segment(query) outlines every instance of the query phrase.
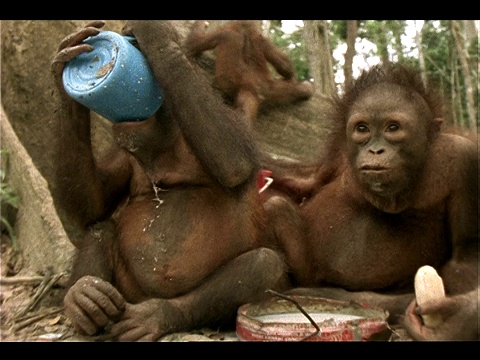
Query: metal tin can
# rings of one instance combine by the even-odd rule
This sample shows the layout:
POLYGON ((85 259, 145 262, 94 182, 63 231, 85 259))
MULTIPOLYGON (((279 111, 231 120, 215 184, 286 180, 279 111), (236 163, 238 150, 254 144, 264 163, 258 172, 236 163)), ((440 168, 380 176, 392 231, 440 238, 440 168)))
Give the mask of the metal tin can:
POLYGON ((391 333, 387 322, 388 312, 382 309, 363 304, 333 300, 324 298, 292 295, 289 300, 284 298, 274 298, 258 303, 245 304, 240 307, 237 314, 236 333, 240 341, 360 341, 387 340, 391 333), (305 314, 300 311, 297 305, 304 310, 305 314))
POLYGON ((133 121, 145 120, 154 114, 160 107, 163 101, 163 92, 145 58, 138 48, 132 43, 135 39, 110 31, 102 31, 98 35, 87 38, 84 42, 93 46, 93 51, 80 54, 65 65, 62 77, 65 90, 75 100, 112 122, 133 121))

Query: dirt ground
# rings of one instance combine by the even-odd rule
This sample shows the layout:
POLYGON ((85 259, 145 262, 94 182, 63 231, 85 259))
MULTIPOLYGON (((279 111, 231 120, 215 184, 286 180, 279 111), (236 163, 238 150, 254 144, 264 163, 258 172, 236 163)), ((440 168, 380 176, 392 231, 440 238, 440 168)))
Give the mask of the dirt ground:
MULTIPOLYGON (((68 274, 35 274, 24 268, 21 257, 14 252, 9 238, 2 234, 1 247, 0 307, 1 324, 0 329, 0 342, 102 342, 111 341, 108 336, 102 335, 92 337, 82 336, 75 332, 71 323, 62 312, 62 299, 64 286, 68 274)), ((164 336, 160 341, 238 341, 234 331, 221 333, 207 329, 203 329, 187 333, 177 333, 164 336)))

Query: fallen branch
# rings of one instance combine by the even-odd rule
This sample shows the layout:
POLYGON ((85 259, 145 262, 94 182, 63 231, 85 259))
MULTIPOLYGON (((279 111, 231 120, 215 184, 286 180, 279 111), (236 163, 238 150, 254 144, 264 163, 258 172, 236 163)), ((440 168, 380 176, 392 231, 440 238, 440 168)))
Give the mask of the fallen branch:
POLYGON ((0 285, 8 285, 27 284, 36 284, 41 283, 44 278, 45 277, 39 276, 17 276, 13 277, 0 277, 0 285))

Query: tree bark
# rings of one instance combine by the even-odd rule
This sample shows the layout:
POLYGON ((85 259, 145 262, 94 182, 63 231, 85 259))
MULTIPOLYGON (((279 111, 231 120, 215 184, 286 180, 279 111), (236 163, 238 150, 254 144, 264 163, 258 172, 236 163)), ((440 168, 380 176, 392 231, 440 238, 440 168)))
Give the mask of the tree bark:
POLYGON ((450 20, 451 27, 451 31, 455 48, 461 67, 463 76, 465 80, 464 82, 467 108, 467 122, 466 126, 470 129, 474 129, 477 124, 477 112, 475 108, 474 91, 475 86, 473 82, 469 61, 468 49, 465 38, 462 34, 462 25, 460 20, 450 20))
POLYGON ((423 53, 422 31, 423 25, 418 23, 417 21, 414 21, 415 25, 415 43, 417 47, 418 51, 418 55, 420 67, 421 74, 424 84, 427 85, 428 80, 426 68, 424 52, 423 53))
POLYGON ((403 20, 392 20, 391 24, 391 28, 393 33, 393 36, 395 40, 394 45, 395 49, 398 59, 399 62, 403 62, 404 58, 403 47, 401 39, 402 34, 404 34, 405 30, 405 21, 403 20))
POLYGON ((332 53, 330 48, 328 32, 328 23, 324 20, 303 20, 304 24, 304 30, 303 34, 307 51, 309 63, 314 81, 316 94, 329 97, 336 93, 335 81, 334 80, 332 53))
POLYGON ((356 53, 355 45, 358 31, 358 20, 347 20, 347 49, 344 56, 345 61, 344 64, 344 83, 345 89, 347 91, 353 80, 353 60, 356 53))
POLYGON ((19 197, 20 202, 15 221, 14 228, 19 250, 29 272, 42 273, 49 267, 56 273, 68 271, 71 265, 74 249, 57 214, 47 182, 37 169, 28 153, 15 133, 2 106, 0 110, 0 130, 2 150, 6 151, 9 157, 8 184, 19 197))
POLYGON ((378 52, 382 62, 385 64, 389 62, 390 60, 388 49, 388 44, 386 32, 387 32, 386 25, 384 20, 378 20, 378 26, 376 27, 377 31, 376 38, 377 36, 377 44, 378 52))

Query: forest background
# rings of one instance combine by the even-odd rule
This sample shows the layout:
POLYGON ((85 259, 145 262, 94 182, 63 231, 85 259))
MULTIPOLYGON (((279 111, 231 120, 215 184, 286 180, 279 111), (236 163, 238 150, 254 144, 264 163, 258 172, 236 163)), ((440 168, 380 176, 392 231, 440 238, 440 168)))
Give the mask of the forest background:
MULTIPOLYGON (((54 174, 52 127, 56 126, 55 107, 58 102, 50 72, 50 63, 61 40, 67 35, 85 25, 88 20, 2 20, 0 24, 1 38, 1 84, 0 172, 1 262, 0 293, 2 338, 25 335, 30 340, 33 325, 45 333, 48 326, 28 319, 46 313, 41 319, 46 320, 59 317, 57 309, 51 310, 58 300, 54 295, 54 290, 61 287, 69 272, 74 251, 70 239, 78 229, 71 228, 61 212, 55 208, 56 191, 63 184, 54 174), (18 326, 25 321, 31 321, 29 326, 18 326)), ((329 130, 329 120, 326 115, 330 97, 342 91, 361 71, 379 62, 403 62, 419 68, 426 81, 433 81, 445 95, 447 107, 451 114, 446 122, 462 131, 477 134, 478 127, 479 61, 479 20, 259 20, 265 35, 289 56, 296 68, 298 80, 312 80, 317 94, 305 103, 261 111, 254 127, 261 148, 274 155, 309 161, 319 156, 321 145, 329 130)), ((100 156, 112 140, 109 123, 101 118, 92 118, 93 138, 96 154, 100 156)), ((206 52, 200 60, 200 64, 211 76, 214 59, 212 52, 206 52)), ((175 25, 183 38, 187 34, 193 20, 177 20, 175 25)), ((106 20, 105 30, 120 31, 124 20, 106 20)), ((210 26, 215 27, 226 20, 209 20, 210 26)))
POLYGON ((478 39, 480 20, 317 20, 293 21, 293 32, 289 21, 275 20, 262 21, 265 33, 271 37, 277 45, 286 51, 294 63, 301 80, 313 79, 318 92, 329 96, 336 92, 342 92, 346 84, 359 75, 359 71, 380 62, 400 62, 409 64, 420 69, 425 82, 429 80, 434 82, 446 96, 449 101, 452 112, 452 125, 473 129, 478 125, 479 55, 479 43, 478 39))

